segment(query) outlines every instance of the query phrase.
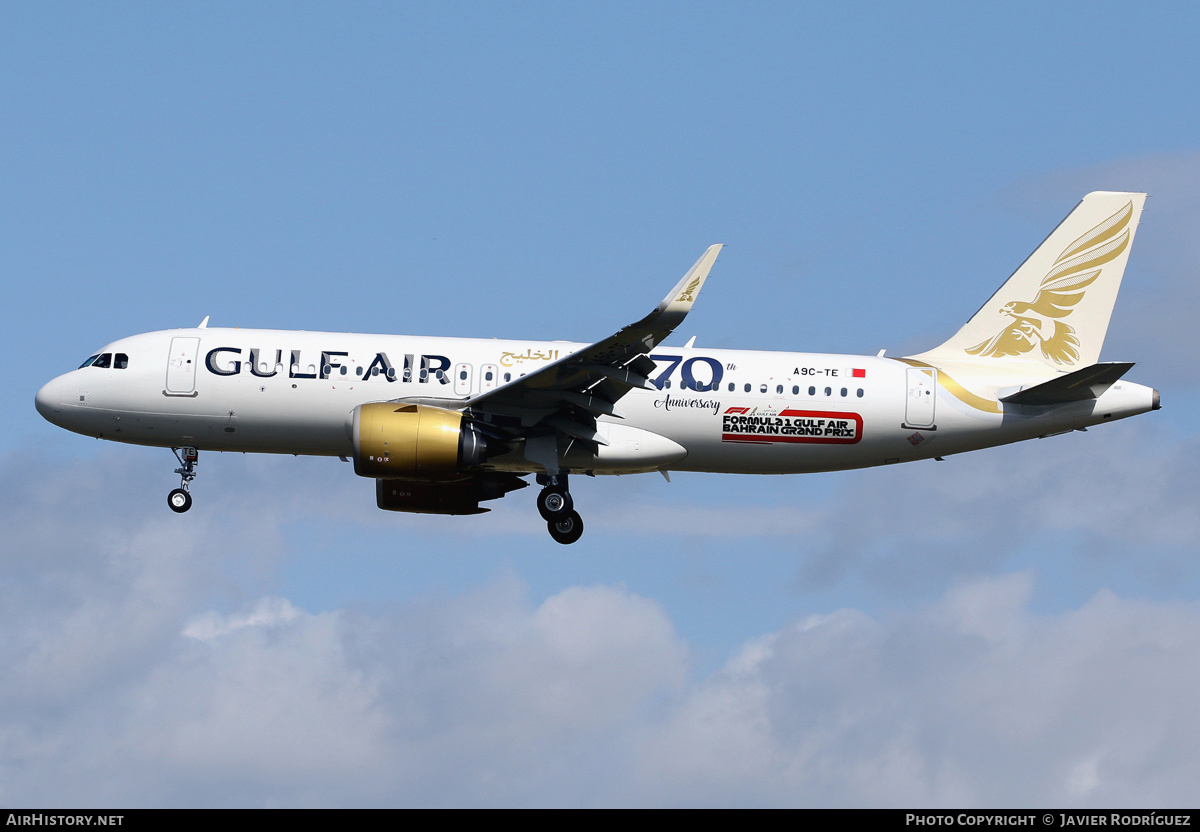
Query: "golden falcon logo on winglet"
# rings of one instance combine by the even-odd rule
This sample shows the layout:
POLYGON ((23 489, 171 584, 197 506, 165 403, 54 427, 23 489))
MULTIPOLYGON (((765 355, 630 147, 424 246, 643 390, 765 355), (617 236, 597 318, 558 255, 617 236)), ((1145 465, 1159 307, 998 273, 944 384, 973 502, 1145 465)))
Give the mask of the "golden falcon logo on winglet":
POLYGON ((1133 207, 1131 201, 1119 211, 1083 235, 1064 250, 1042 282, 1036 296, 1031 302, 1019 301, 1008 302, 999 312, 1012 318, 1012 323, 991 338, 965 350, 966 354, 998 358, 1023 354, 1038 346, 1044 356, 1058 364, 1074 364, 1079 358, 1079 342, 1073 327, 1060 320, 1069 316, 1088 288, 1100 274, 1103 266, 1120 256, 1129 245, 1129 226, 1133 207))
POLYGON ((682 293, 676 298, 676 302, 694 302, 694 293, 702 278, 699 276, 692 280, 682 293))

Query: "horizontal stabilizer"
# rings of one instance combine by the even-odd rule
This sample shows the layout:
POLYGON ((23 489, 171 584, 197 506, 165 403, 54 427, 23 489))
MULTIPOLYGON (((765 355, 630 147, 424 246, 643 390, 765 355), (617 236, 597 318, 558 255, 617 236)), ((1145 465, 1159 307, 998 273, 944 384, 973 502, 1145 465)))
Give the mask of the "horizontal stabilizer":
POLYGON ((1003 403, 1025 405, 1052 405, 1085 400, 1096 399, 1135 365, 1129 361, 1098 363, 1000 398, 1003 403))

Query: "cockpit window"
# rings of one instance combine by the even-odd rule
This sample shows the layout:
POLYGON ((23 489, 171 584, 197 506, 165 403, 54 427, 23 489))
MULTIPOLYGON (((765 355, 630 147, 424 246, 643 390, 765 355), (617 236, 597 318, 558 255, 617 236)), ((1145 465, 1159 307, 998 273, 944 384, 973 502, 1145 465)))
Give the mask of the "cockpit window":
POLYGON ((111 368, 112 353, 104 353, 97 358, 93 363, 92 366, 99 368, 111 368))
POLYGON ((98 356, 97 354, 93 354, 86 359, 79 367, 79 369, 90 366, 95 361, 98 356))
POLYGON ((127 354, 121 353, 116 353, 114 361, 114 369, 126 369, 128 366, 128 358, 127 354))

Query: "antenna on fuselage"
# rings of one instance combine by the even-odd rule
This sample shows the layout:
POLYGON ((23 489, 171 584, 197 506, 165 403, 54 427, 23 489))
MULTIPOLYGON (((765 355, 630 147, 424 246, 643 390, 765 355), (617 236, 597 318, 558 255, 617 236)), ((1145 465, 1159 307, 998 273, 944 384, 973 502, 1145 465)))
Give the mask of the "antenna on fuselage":
POLYGON ((205 316, 203 320, 200 323, 197 328, 207 328, 210 316, 205 316))

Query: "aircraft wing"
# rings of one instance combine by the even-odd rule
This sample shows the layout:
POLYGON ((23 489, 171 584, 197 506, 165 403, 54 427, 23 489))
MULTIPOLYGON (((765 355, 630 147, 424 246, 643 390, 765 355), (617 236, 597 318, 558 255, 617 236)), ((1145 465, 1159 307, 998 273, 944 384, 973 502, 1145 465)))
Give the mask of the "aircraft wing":
POLYGON ((648 378, 655 366, 647 354, 673 332, 689 312, 722 247, 718 244, 709 247, 666 297, 650 314, 604 339, 508 384, 466 400, 462 406, 472 411, 520 418, 522 427, 531 427, 540 423, 577 438, 604 444, 604 440, 595 434, 595 417, 601 415, 623 416, 615 403, 632 388, 654 389, 648 378))

